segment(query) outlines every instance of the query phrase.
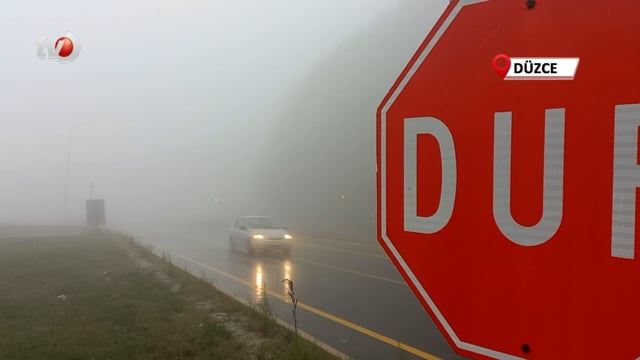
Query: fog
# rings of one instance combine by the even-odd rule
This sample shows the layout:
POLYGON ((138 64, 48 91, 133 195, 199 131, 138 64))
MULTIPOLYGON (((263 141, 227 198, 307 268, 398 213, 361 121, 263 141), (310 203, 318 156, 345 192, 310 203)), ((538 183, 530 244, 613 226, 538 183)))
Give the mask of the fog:
POLYGON ((0 223, 24 224, 83 223, 85 202, 94 183, 93 197, 106 199, 107 225, 122 226, 133 223, 225 224, 240 215, 273 215, 296 231, 355 240, 372 240, 375 235, 375 112, 377 105, 448 3, 442 0, 350 0, 188 1, 116 1, 26 1, 0 4, 0 29, 4 34, 0 71, 0 223), (65 65, 43 61, 36 57, 36 42, 41 35, 53 39, 70 30, 83 44, 77 61, 65 65))

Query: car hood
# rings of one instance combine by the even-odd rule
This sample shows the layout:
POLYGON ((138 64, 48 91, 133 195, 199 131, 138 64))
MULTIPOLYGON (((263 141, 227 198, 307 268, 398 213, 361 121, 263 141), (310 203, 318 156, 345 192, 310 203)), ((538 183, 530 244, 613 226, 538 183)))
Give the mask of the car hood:
POLYGON ((283 238, 285 234, 289 233, 286 230, 282 229, 251 229, 251 233, 254 234, 261 234, 266 238, 283 238))

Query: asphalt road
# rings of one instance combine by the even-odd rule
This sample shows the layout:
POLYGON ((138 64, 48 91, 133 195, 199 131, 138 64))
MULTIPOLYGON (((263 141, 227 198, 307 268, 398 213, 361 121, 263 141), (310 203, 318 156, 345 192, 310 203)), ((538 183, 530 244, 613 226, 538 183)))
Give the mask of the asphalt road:
POLYGON ((156 252, 169 251, 173 262, 200 277, 205 276, 223 291, 253 303, 266 295, 275 315, 290 323, 292 305, 288 299, 283 279, 287 278, 293 280, 295 295, 299 301, 297 316, 298 328, 352 358, 365 360, 380 359, 463 359, 455 354, 384 252, 375 241, 368 244, 297 238, 289 258, 276 253, 252 256, 229 251, 227 229, 219 227, 181 227, 138 226, 119 226, 118 229, 135 236, 141 241, 153 245, 156 252))

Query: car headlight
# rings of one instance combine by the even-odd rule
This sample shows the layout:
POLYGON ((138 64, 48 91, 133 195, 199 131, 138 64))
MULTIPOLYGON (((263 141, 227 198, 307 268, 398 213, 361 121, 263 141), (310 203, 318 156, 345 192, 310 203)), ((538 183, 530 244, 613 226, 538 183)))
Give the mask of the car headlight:
POLYGON ((253 239, 264 239, 264 235, 260 234, 255 234, 251 237, 253 237, 253 239))
POLYGON ((284 239, 291 240, 292 238, 293 237, 289 234, 285 234, 284 237, 284 239))

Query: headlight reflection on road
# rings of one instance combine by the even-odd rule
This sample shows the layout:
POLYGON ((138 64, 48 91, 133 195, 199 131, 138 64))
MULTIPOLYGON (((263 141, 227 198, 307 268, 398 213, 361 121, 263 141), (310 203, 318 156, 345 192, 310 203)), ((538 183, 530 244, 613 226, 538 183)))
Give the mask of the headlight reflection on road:
POLYGON ((255 299, 256 303, 258 303, 262 301, 263 300, 264 290, 263 271, 261 263, 256 265, 255 274, 255 292, 256 290, 255 299))
POLYGON ((289 261, 285 261, 284 266, 284 278, 289 279, 290 279, 291 275, 291 265, 289 261))
MULTIPOLYGON (((291 264, 288 260, 284 262, 284 279, 294 280, 291 277, 291 264)), ((284 293, 283 293, 285 300, 287 303, 291 303, 291 300, 289 295, 288 294, 289 290, 289 286, 286 281, 283 281, 283 289, 284 293)))

